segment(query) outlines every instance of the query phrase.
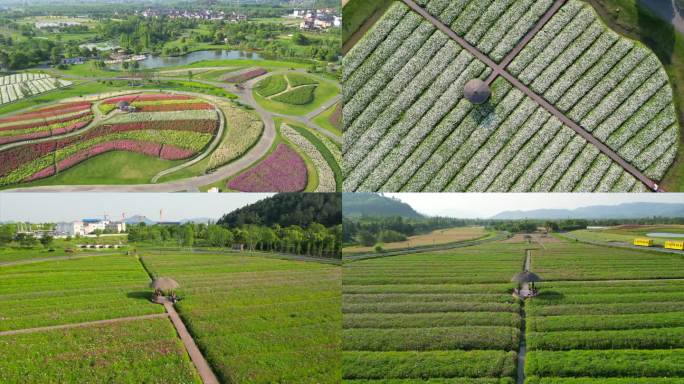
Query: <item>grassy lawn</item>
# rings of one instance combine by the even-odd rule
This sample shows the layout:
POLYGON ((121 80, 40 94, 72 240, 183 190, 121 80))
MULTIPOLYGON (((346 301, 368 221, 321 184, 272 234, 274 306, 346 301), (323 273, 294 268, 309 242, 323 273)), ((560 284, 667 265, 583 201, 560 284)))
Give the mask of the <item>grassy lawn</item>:
MULTIPOLYGON (((443 229, 436 230, 430 233, 408 237, 406 241, 387 243, 383 243, 382 247, 387 250, 393 250, 405 248, 444 244, 481 238, 489 233, 482 227, 459 227, 455 228, 443 229)), ((343 248, 343 253, 360 253, 373 251, 373 247, 370 247, 357 245, 343 248)))
POLYGON ((131 152, 120 152, 116 151, 99 155, 54 176, 30 183, 19 184, 20 187, 29 187, 47 185, 109 185, 132 184, 147 184, 154 175, 161 171, 183 163, 185 160, 170 161, 131 152))
POLYGON ((314 100, 310 103, 303 105, 296 105, 288 104, 267 99, 261 96, 257 92, 253 92, 255 100, 264 108, 272 112, 289 115, 297 115, 302 116, 318 108, 328 100, 336 95, 340 92, 339 88, 334 84, 327 81, 321 81, 319 85, 314 92, 314 100))
POLYGON ((71 65, 66 69, 62 70, 58 69, 53 70, 58 73, 62 73, 68 75, 83 77, 108 78, 128 75, 121 71, 106 69, 99 69, 95 67, 95 61, 90 61, 83 64, 79 64, 71 65))
MULTIPOLYGON (((594 6, 606 23, 617 32, 642 42, 654 51, 665 67, 674 91, 674 98, 680 122, 684 121, 684 70, 684 35, 675 30, 672 26, 655 15, 636 0, 584 0, 594 6)), ((668 191, 684 191, 684 136, 680 131, 678 156, 660 184, 668 191)))
POLYGON ((182 285, 179 294, 183 299, 177 306, 195 340, 222 382, 281 383, 339 383, 340 367, 340 281, 341 271, 339 267, 311 262, 284 260, 262 257, 245 252, 230 254, 189 254, 175 253, 142 255, 143 262, 154 275, 171 277, 182 285))
POLYGON ((330 118, 333 114, 337 108, 337 104, 329 108, 325 111, 313 119, 313 122, 317 124, 321 127, 340 137, 343 135, 339 127, 334 126, 330 120, 330 118))

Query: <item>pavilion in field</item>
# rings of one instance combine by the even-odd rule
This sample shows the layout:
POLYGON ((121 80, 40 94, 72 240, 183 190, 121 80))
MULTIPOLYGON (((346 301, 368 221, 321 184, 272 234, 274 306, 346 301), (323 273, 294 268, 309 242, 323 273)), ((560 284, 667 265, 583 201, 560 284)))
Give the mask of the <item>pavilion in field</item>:
POLYGON ((473 104, 478 105, 485 103, 491 95, 491 91, 489 87, 485 82, 481 80, 476 78, 469 81, 465 84, 464 91, 464 97, 468 100, 473 104))
POLYGON ((537 288, 535 288, 535 283, 542 281, 541 276, 529 271, 525 271, 515 274, 510 281, 519 283, 519 287, 514 290, 514 295, 522 299, 537 296, 539 292, 537 288))
POLYGON ((180 286, 176 281, 170 278, 165 277, 161 277, 153 280, 150 284, 150 288, 154 289, 153 301, 158 302, 163 301, 164 298, 169 297, 175 297, 175 289, 179 288, 180 286))

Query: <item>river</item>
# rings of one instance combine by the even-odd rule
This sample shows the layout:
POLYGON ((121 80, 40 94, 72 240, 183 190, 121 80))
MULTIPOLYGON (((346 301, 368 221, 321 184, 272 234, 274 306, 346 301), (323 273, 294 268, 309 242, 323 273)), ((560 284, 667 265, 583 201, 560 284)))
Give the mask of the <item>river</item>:
MULTIPOLYGON (((196 51, 180 56, 170 56, 166 57, 158 56, 148 56, 146 59, 139 61, 141 69, 158 68, 186 65, 201 61, 208 60, 239 59, 262 60, 264 59, 257 53, 232 50, 203 50, 201 51, 196 51)), ((114 64, 109 66, 113 69, 121 69, 121 64, 114 64)))
POLYGON ((646 236, 649 237, 672 238, 684 238, 684 234, 682 233, 676 233, 658 232, 655 232, 651 233, 647 233, 646 236))

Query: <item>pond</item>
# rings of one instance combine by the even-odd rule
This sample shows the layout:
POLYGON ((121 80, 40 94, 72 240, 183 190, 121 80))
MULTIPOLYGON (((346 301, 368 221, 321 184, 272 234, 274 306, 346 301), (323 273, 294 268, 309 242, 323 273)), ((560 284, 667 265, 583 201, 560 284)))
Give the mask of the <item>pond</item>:
POLYGON ((675 4, 677 0, 639 0, 640 5, 641 4, 666 21, 673 25, 677 31, 684 33, 684 10, 675 4))
POLYGON ((647 233, 646 236, 649 237, 674 238, 684 238, 684 233, 676 233, 658 232, 654 232, 652 233, 647 233))
MULTIPOLYGON (((139 61, 141 69, 148 68, 159 68, 186 65, 201 61, 208 60, 237 59, 262 60, 264 59, 257 53, 234 50, 204 50, 192 52, 181 56, 166 57, 158 56, 148 56, 146 59, 139 61)), ((113 69, 120 69, 122 64, 114 64, 110 66, 113 69)))

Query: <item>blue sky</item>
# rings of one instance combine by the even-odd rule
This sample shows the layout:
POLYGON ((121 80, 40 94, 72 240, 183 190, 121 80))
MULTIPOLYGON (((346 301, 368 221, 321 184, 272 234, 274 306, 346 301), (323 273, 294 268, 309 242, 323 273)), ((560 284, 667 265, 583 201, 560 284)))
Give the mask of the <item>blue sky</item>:
POLYGON ((193 193, 39 193, 0 193, 0 221, 20 221, 43 222, 70 221, 85 218, 100 218, 105 214, 110 215, 112 219, 120 219, 123 212, 128 217, 135 215, 143 215, 155 221, 159 220, 160 209, 163 210, 163 219, 169 221, 204 217, 216 219, 233 210, 273 195, 273 194, 243 193, 203 194, 193 193))

